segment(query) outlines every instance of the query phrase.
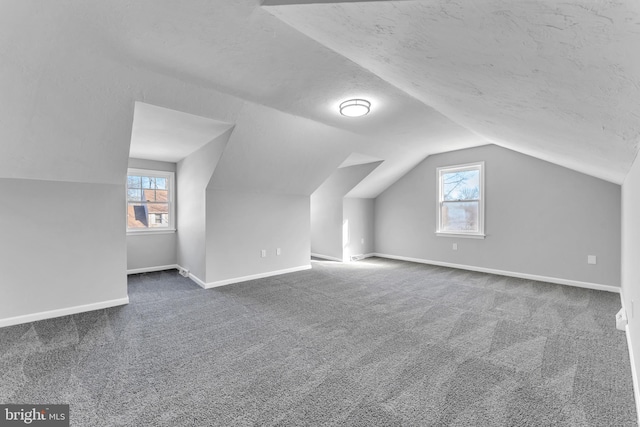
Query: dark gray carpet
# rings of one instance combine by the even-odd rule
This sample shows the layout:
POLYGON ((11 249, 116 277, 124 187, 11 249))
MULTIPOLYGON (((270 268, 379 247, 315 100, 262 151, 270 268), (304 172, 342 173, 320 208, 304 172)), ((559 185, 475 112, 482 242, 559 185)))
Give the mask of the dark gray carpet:
POLYGON ((615 315, 621 305, 617 294, 375 258, 350 264, 315 261, 311 270, 204 291, 174 271, 130 276, 129 283, 130 305, 0 329, 0 403, 70 403, 72 426, 246 426, 253 425, 440 426, 636 426, 629 358, 624 332, 615 330, 615 315))

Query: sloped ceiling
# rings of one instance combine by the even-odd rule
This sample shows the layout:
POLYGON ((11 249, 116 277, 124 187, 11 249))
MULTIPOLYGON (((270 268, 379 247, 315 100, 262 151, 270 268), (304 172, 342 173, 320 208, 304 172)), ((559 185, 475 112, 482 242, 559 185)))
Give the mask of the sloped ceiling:
POLYGON ((370 163, 384 161, 381 159, 370 156, 353 152, 340 164, 339 168, 343 168, 353 166, 370 163))
POLYGON ((235 128, 212 176, 208 189, 295 195, 310 195, 337 167, 349 154, 349 148, 360 136, 307 119, 297 117, 255 104, 247 104, 238 115, 235 128))
MULTIPOLYGON (((128 64, 164 73, 172 77, 219 91, 296 116, 307 118, 354 134, 354 147, 336 146, 328 140, 322 155, 329 159, 347 149, 386 161, 354 189, 353 196, 374 197, 427 156, 433 153, 486 144, 486 140, 350 60, 301 33, 263 9, 258 0, 216 1, 196 0, 180 4, 165 0, 158 1, 142 0, 134 2, 115 0, 109 4, 96 2, 77 6, 71 13, 81 17, 83 26, 93 30, 85 35, 91 44, 101 46, 104 52, 128 64), (352 97, 365 97, 372 102, 372 114, 355 119, 341 116, 338 111, 339 102, 352 97), (366 138, 367 144, 360 143, 357 135, 366 138)), ((246 186, 251 179, 262 191, 266 184, 278 178, 274 191, 280 191, 285 186, 281 179, 300 181, 309 178, 303 175, 285 178, 276 165, 286 157, 278 156, 290 142, 280 141, 281 146, 265 150, 266 157, 260 159, 262 165, 274 164, 275 176, 242 176, 241 183, 246 186)), ((233 176, 245 166, 230 166, 223 175, 233 176)), ((226 165, 230 155, 225 157, 220 166, 226 165)), ((232 151, 236 136, 227 149, 232 151)), ((287 158, 300 152, 292 150, 287 158)), ((238 126, 235 131, 242 135, 242 129, 238 126)), ((220 175, 217 179, 230 183, 220 175)))
MULTIPOLYGON (((498 144, 618 183, 622 182, 637 150, 640 125, 640 55, 636 55, 640 41, 640 3, 613 1, 551 1, 506 2, 498 0, 482 0, 470 2, 410 1, 341 2, 334 4, 307 4, 272 6, 265 8, 297 29, 423 102, 457 123, 498 144)), ((307 2, 267 0, 266 4, 307 2)))
MULTIPOLYGON (((293 0, 262 6, 260 0, 159 0, 61 1, 7 0, 0 3, 0 93, 0 127, 2 176, 116 182, 122 173, 111 172, 116 164, 126 166, 122 148, 129 139, 133 101, 143 101, 233 124, 243 100, 346 131, 339 142, 329 140, 317 159, 335 167, 354 152, 384 161, 349 194, 354 197, 374 197, 428 155, 492 142, 618 183, 622 181, 636 153, 640 110, 640 55, 634 54, 640 45, 638 3, 588 0, 507 2, 491 0, 469 2, 385 1, 303 4, 293 0), (339 116, 337 105, 349 97, 365 97, 373 102, 370 115, 356 119, 339 116)), ((257 169, 273 177, 242 177, 273 185, 281 191, 307 191, 314 183, 295 165, 306 153, 292 142, 265 139, 263 165, 257 169), (285 152, 290 169, 277 168, 285 152), (289 190, 283 180, 301 181, 289 190)), ((296 119, 288 121, 286 135, 300 135, 296 119)), ((234 164, 230 162, 222 179, 232 182, 234 164)))
POLYGON ((230 124, 137 101, 135 105, 130 148, 130 157, 169 162, 175 163, 186 157, 231 128, 230 124))

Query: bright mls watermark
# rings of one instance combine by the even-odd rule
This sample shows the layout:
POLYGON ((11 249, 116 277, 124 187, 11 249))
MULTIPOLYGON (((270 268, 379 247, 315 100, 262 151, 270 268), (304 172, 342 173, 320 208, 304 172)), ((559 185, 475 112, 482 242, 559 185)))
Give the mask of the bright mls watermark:
POLYGON ((62 427, 69 427, 69 404, 46 405, 34 404, 0 404, 0 427, 23 426, 62 427))

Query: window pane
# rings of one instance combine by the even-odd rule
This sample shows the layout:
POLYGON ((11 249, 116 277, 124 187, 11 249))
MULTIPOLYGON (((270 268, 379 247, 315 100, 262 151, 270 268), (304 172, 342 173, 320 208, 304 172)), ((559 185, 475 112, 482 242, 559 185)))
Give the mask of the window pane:
POLYGON ((140 203, 130 203, 128 206, 128 215, 127 222, 128 228, 148 228, 148 215, 147 208, 146 204, 140 203))
POLYGON ((170 192, 173 188, 171 183, 173 174, 160 171, 138 171, 130 168, 127 179, 127 228, 132 231, 153 230, 161 231, 171 227, 173 220, 171 214, 172 204, 170 203, 173 196, 170 192))
POLYGON ((141 184, 141 177, 137 176, 128 176, 128 188, 140 188, 141 184))
POLYGON ((157 213, 152 216, 149 217, 152 218, 152 222, 151 226, 154 227, 164 227, 168 226, 168 214, 161 213, 157 213))
POLYGON ((476 170, 461 171, 442 174, 442 182, 443 200, 446 201, 471 200, 479 199, 480 196, 479 191, 480 186, 479 181, 480 172, 476 168, 476 170))
POLYGON ((169 195, 168 190, 142 189, 142 193, 143 197, 143 201, 152 202, 168 202, 169 195))
POLYGON ((169 203, 147 203, 148 212, 149 216, 153 216, 154 221, 149 225, 152 227, 164 227, 168 226, 169 208, 169 203), (156 221, 161 218, 160 222, 156 221))
POLYGON ((479 202, 444 202, 442 208, 442 231, 455 231, 478 232, 478 218, 479 202))
POLYGON ((153 201, 164 202, 168 202, 169 200, 169 194, 168 190, 155 190, 155 200, 153 201))
POLYGON ((128 189, 127 193, 128 195, 128 201, 141 201, 141 190, 139 189, 128 189))
POLYGON ((128 208, 128 216, 127 220, 128 228, 140 229, 147 228, 157 228, 168 227, 169 223, 169 203, 129 203, 128 208))
POLYGON ((154 187, 154 183, 153 178, 149 177, 143 177, 145 176, 141 177, 142 183, 142 188, 147 189, 155 188, 154 187))

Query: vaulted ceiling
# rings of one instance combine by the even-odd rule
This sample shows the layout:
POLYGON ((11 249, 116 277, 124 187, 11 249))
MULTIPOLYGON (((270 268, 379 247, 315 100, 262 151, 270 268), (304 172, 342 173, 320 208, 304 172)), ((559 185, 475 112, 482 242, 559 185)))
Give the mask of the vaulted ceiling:
POLYGON ((543 1, 509 2, 498 0, 485 0, 469 2, 430 1, 324 2, 312 5, 310 1, 265 0, 272 5, 268 10, 297 29, 443 114, 455 122, 495 143, 616 182, 622 182, 637 149, 640 125, 640 14, 640 3, 629 1, 543 1))
MULTIPOLYGON (((103 58, 183 82, 188 94, 200 86, 205 95, 185 95, 172 106, 168 92, 177 93, 180 87, 163 88, 156 80, 137 77, 134 82, 113 80, 117 93, 130 92, 137 100, 195 114, 218 122, 233 123, 240 107, 235 103, 204 108, 207 93, 220 93, 339 129, 354 136, 354 145, 346 150, 360 157, 385 161, 353 190, 352 196, 373 197, 429 154, 493 143, 621 184, 637 152, 640 117, 640 3, 627 1, 571 0, 561 3, 551 0, 516 2, 485 0, 465 2, 425 0, 379 1, 239 0, 191 0, 185 3, 169 0, 62 0, 54 2, 31 0, 8 0, 0 5, 0 87, 11 101, 43 90, 43 85, 81 85, 103 97, 113 92, 105 76, 98 90, 72 72, 44 78, 41 70, 82 68, 82 72, 107 73, 85 58, 103 58), (338 113, 337 104, 350 97, 365 97, 372 102, 371 114, 361 118, 345 118, 338 113), (164 90, 161 103, 153 101, 154 88, 164 90), (34 81, 27 93, 15 80, 34 81)), ((0 101, 0 118, 6 126, 7 166, 42 153, 42 148, 24 143, 23 138, 37 139, 25 131, 30 125, 29 109, 35 109, 44 129, 58 116, 66 123, 74 114, 45 114, 43 103, 28 99, 23 105, 0 101)), ((282 150, 263 150, 261 156, 282 155, 282 150)), ((292 157, 305 152, 289 142, 292 157)), ((95 108, 120 103, 92 101, 95 108)), ((98 125, 107 139, 112 137, 104 125, 98 125)), ((99 150, 110 150, 103 142, 95 144, 99 150)), ((328 144, 327 151, 346 149, 328 144)))

